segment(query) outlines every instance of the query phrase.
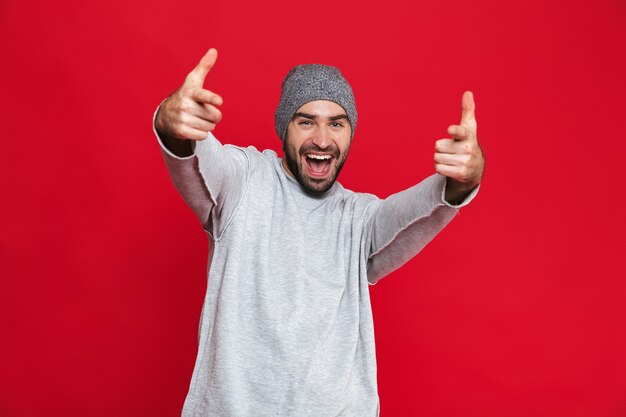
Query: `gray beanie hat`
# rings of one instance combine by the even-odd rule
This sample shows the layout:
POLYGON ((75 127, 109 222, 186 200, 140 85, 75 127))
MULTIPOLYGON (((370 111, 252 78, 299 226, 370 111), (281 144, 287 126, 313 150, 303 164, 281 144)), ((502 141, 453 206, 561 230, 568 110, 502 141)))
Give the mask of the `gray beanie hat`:
POLYGON ((288 73, 282 83, 282 92, 275 116, 275 126, 277 134, 284 143, 287 132, 288 125, 296 111, 303 105, 311 101, 326 100, 339 104, 346 112, 351 128, 351 138, 353 137, 357 121, 357 113, 352 89, 339 70, 335 67, 318 64, 297 65, 288 73))

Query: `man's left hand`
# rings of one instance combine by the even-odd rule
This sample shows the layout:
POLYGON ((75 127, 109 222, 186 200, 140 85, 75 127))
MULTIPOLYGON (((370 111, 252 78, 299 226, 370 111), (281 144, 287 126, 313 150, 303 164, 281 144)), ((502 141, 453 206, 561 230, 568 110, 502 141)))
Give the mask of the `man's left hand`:
POLYGON ((485 160, 477 138, 477 123, 475 117, 475 105, 472 92, 466 91, 462 98, 462 116, 460 125, 449 125, 447 132, 453 137, 436 140, 434 159, 436 172, 447 177, 445 200, 452 204, 460 204, 481 181, 483 175, 485 160))

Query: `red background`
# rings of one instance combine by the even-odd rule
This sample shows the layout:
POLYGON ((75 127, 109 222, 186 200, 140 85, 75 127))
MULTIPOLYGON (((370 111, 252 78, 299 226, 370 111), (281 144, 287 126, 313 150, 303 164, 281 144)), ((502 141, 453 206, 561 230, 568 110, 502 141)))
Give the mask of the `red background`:
POLYGON ((227 2, 81 1, 44 2, 7 0, 0 3, 1 103, 0 330, 0 416, 170 416, 180 414, 196 355, 197 328, 206 282, 207 240, 195 218, 172 187, 151 129, 151 114, 162 99, 175 89, 209 47, 216 46, 221 54, 205 85, 224 97, 224 118, 215 134, 225 143, 280 149, 272 123, 281 80, 292 65, 316 61, 339 66, 355 89, 360 118, 351 154, 340 179, 345 187, 385 197, 432 174, 434 141, 444 136, 447 125, 459 122, 461 93, 468 88, 475 92, 480 140, 487 158, 486 174, 479 196, 414 260, 370 289, 375 319, 382 416, 559 416, 626 417, 626 285, 623 272, 626 81, 626 4, 621 0, 588 2, 410 1, 227 2))

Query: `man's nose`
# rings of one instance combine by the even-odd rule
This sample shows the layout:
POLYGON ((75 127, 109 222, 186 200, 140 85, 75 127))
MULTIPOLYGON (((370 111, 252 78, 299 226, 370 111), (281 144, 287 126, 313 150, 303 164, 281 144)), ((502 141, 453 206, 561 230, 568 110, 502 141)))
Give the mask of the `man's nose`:
POLYGON ((326 127, 321 127, 317 129, 317 130, 313 139, 313 143, 317 145, 319 148, 324 149, 330 146, 332 142, 331 134, 326 127))

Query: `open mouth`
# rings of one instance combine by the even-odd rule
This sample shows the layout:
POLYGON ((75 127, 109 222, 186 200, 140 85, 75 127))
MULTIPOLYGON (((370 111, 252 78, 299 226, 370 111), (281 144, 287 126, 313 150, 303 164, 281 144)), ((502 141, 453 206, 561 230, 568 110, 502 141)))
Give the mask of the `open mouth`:
POLYGON ((309 176, 321 178, 326 176, 329 174, 331 165, 334 158, 331 154, 313 153, 308 153, 304 155, 304 158, 309 176))

